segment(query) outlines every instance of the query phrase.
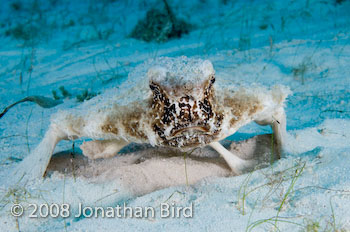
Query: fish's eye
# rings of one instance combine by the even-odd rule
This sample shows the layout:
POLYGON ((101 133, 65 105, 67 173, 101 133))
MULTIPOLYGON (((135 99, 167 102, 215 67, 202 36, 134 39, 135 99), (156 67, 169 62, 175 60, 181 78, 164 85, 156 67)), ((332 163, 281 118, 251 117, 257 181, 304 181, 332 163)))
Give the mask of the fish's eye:
POLYGON ((214 75, 213 76, 212 75, 210 80, 211 84, 214 84, 216 79, 214 75))
POLYGON ((160 89, 158 85, 153 82, 151 82, 149 86, 152 91, 159 93, 160 91, 160 89))

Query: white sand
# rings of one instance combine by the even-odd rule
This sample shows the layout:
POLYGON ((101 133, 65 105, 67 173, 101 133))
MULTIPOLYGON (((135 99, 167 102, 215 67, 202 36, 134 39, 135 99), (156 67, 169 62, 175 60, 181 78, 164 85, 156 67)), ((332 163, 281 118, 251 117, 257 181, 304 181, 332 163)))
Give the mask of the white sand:
MULTIPOLYGON (((182 152, 176 149, 142 146, 137 145, 135 149, 139 150, 125 154, 119 154, 115 157, 109 159, 89 160, 84 156, 79 154, 72 156, 72 153, 60 153, 52 158, 48 170, 49 176, 51 171, 57 171, 66 175, 66 178, 80 178, 99 183, 116 183, 122 186, 122 188, 136 196, 142 195, 153 191, 172 186, 186 185, 187 184, 192 185, 200 180, 210 177, 222 177, 235 175, 235 173, 231 173, 230 169, 216 151, 208 147, 195 149, 191 154, 182 152), (186 154, 186 161, 184 158, 186 154)), ((226 145, 230 147, 230 150, 239 156, 244 159, 255 159, 259 160, 259 164, 256 168, 266 166, 270 160, 271 148, 271 135, 260 135, 245 141, 233 143, 227 141, 226 145)), ((129 149, 133 146, 132 144, 129 149)))

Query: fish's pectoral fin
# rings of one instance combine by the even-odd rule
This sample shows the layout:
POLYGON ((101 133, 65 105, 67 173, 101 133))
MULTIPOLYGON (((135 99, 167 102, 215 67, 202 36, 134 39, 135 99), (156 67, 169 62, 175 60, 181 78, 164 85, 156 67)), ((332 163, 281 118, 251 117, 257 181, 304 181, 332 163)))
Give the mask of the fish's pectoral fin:
POLYGON ((47 167, 49 163, 55 148, 58 142, 62 140, 67 138, 66 134, 60 130, 56 124, 51 124, 49 129, 46 133, 44 137, 38 146, 26 157, 24 159, 18 166, 16 166, 13 174, 18 181, 25 182, 29 181, 43 178, 46 172, 47 167))
POLYGON ((254 121, 260 125, 270 125, 273 131, 273 135, 274 141, 277 145, 276 154, 277 152, 277 159, 280 159, 283 153, 283 150, 285 146, 285 140, 287 135, 286 126, 286 115, 283 106, 280 106, 275 110, 271 112, 266 112, 259 117, 254 121))

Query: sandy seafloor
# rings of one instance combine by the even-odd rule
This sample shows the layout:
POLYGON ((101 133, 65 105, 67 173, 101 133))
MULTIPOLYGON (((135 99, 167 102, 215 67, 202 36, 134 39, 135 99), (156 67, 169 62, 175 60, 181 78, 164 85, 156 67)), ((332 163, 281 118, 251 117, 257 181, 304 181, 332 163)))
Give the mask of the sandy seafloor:
MULTIPOLYGON (((23 103, 12 108, 0 121, 0 231, 237 231, 350 231, 350 6, 350 1, 299 0, 277 1, 216 1, 210 0, 186 1, 168 0, 176 15, 195 25, 192 31, 181 38, 162 43, 148 43, 129 38, 132 29, 151 7, 162 7, 162 1, 138 1, 134 0, 98 1, 46 1, 2 0, 0 11, 0 110, 25 96, 38 95, 49 97, 62 86, 72 95, 54 108, 44 109, 32 103, 23 103), (60 110, 66 110, 80 105, 75 96, 86 90, 93 93, 100 93, 119 86, 135 66, 150 58, 182 55, 211 60, 216 71, 217 81, 223 79, 238 83, 258 83, 269 86, 282 84, 290 87, 293 92, 286 104, 288 137, 287 152, 283 158, 273 164, 240 176, 233 175, 214 151, 206 148, 197 150, 186 159, 186 170, 183 153, 141 145, 130 145, 114 158, 109 160, 88 161, 75 149, 76 155, 71 155, 72 141, 62 142, 57 146, 46 179, 20 183, 10 174, 40 141, 49 125, 51 115, 60 110), (30 204, 71 204, 72 213, 76 214, 78 202, 88 206, 112 207, 125 204, 132 207, 153 207, 157 210, 155 218, 89 218, 85 217, 29 218, 30 204), (193 204, 192 218, 160 218, 159 207, 162 202, 186 207, 193 204), (14 203, 22 204, 27 213, 17 219, 11 215, 10 210, 14 203)), ((269 138, 270 129, 251 123, 223 142, 243 156, 253 152, 258 157, 268 156, 270 147, 269 138), (257 141, 261 149, 249 150, 257 141)), ((79 147, 83 140, 77 140, 74 147, 79 147)))

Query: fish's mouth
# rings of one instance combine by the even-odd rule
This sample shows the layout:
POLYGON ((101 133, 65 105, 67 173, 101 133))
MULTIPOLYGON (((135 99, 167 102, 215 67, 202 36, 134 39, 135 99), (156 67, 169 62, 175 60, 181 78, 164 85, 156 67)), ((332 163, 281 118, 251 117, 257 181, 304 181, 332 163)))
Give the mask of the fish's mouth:
POLYGON ((193 133, 199 132, 203 132, 207 133, 211 130, 209 128, 202 126, 194 126, 190 127, 187 127, 176 130, 170 135, 175 136, 176 136, 182 133, 187 131, 191 131, 193 133))

